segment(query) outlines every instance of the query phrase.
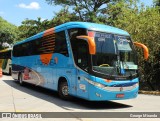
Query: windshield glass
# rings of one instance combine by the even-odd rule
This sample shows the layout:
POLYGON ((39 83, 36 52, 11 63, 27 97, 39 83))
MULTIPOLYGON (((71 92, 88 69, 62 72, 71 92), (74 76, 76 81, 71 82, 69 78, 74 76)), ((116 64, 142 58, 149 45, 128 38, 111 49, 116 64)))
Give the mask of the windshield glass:
POLYGON ((100 32, 94 32, 94 37, 96 45, 96 54, 94 55, 92 55, 92 68, 94 72, 100 73, 105 75, 114 76, 114 75, 117 76, 121 75, 130 76, 136 73, 137 68, 135 55, 131 40, 130 41, 130 37, 126 36, 123 36, 106 33, 100 32))

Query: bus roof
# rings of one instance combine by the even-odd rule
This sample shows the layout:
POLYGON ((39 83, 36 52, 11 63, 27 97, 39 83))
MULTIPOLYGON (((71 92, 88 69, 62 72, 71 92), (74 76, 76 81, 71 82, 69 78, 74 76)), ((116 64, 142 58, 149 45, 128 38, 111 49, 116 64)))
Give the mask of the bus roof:
MULTIPOLYGON (((77 28, 84 28, 89 30, 98 31, 110 33, 121 35, 129 36, 129 33, 121 29, 114 27, 106 25, 94 23, 86 22, 69 22, 62 24, 58 26, 54 27, 55 32, 61 31, 66 29, 77 28)), ((15 44, 15 45, 27 42, 32 40, 38 38, 42 37, 45 31, 43 32, 41 32, 24 40, 15 44)))
POLYGON ((89 30, 99 31, 104 32, 117 34, 122 35, 129 36, 129 33, 121 29, 107 25, 94 23, 86 22, 67 22, 67 23, 60 25, 54 28, 57 29, 58 29, 62 28, 67 27, 67 29, 76 28, 85 28, 89 30))

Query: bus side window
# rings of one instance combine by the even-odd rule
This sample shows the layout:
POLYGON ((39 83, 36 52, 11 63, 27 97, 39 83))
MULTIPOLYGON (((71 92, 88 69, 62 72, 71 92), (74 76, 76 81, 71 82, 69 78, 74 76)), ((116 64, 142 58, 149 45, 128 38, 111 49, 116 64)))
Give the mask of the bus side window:
POLYGON ((62 31, 55 34, 55 51, 56 53, 60 53, 68 57, 69 56, 68 53, 68 49, 66 39, 65 33, 66 32, 62 31))

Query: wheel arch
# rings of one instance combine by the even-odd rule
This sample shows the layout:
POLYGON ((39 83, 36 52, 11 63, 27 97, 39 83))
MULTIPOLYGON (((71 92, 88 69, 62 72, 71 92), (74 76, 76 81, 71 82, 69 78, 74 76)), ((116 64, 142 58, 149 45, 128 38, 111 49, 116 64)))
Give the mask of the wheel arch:
MULTIPOLYGON (((68 85, 68 88, 69 86, 70 87, 70 83, 67 77, 63 76, 61 76, 58 78, 58 82, 57 91, 59 89, 60 83, 66 81, 68 85)), ((70 89, 70 88, 69 88, 69 89, 70 89)))

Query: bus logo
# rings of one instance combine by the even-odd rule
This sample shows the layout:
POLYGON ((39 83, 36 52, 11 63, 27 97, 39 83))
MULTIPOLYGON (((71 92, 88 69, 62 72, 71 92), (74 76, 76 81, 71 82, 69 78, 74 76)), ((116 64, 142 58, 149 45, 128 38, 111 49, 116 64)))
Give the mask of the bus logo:
POLYGON ((123 91, 123 87, 120 87, 120 91, 123 91))

